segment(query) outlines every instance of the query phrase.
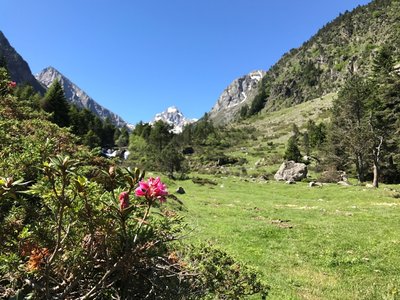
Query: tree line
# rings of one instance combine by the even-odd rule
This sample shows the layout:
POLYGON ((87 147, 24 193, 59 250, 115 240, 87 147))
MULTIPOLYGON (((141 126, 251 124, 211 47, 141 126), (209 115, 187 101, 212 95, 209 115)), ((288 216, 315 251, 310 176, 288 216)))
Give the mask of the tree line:
POLYGON ((75 105, 68 102, 65 96, 61 83, 56 79, 48 89, 43 97, 38 93, 29 85, 16 86, 14 93, 18 98, 29 100, 36 109, 41 109, 50 114, 49 120, 61 127, 70 127, 72 133, 80 137, 81 143, 91 148, 99 147, 110 148, 117 146, 123 147, 128 145, 129 134, 126 128, 120 129, 113 125, 109 119, 103 120, 86 108, 80 108, 75 105))

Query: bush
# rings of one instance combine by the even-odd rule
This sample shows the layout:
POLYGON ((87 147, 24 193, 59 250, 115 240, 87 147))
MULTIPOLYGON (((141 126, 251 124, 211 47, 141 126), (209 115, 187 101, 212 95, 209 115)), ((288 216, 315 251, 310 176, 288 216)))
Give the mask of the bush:
POLYGON ((196 287, 193 294, 193 299, 205 298, 210 299, 243 299, 245 296, 257 294, 261 295, 263 300, 268 295, 269 288, 266 284, 261 282, 258 278, 258 273, 253 269, 243 264, 238 262, 231 256, 222 250, 213 245, 207 244, 202 244, 198 246, 191 246, 184 251, 189 254, 186 257, 189 267, 201 274, 193 281, 193 285, 196 287))

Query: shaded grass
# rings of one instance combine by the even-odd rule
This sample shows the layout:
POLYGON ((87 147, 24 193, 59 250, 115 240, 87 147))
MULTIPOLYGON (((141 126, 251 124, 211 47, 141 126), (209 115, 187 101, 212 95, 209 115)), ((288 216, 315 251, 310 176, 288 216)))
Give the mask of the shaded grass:
POLYGON ((221 246, 237 258, 257 268, 271 287, 271 299, 398 299, 400 286, 400 259, 398 255, 400 243, 400 200, 392 197, 390 193, 383 188, 376 190, 368 190, 362 187, 344 187, 333 185, 328 185, 321 188, 309 188, 306 183, 291 185, 273 182, 265 183, 253 183, 243 181, 239 178, 213 178, 219 183, 215 186, 200 186, 190 181, 179 182, 188 192, 180 197, 188 208, 187 219, 194 230, 189 237, 193 241, 210 241, 221 246))

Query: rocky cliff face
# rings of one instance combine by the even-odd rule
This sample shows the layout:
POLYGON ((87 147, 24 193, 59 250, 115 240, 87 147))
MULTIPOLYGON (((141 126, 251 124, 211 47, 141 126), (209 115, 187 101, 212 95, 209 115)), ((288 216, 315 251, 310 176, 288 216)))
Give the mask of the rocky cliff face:
POLYGON ((12 47, 7 39, 0 30, 0 59, 4 58, 12 80, 19 84, 29 84, 33 86, 35 90, 43 94, 45 91, 45 89, 33 76, 29 66, 25 60, 18 54, 16 50, 12 47))
POLYGON ((264 71, 259 70, 250 73, 246 75, 234 80, 222 93, 218 99, 216 103, 212 109, 209 114, 209 118, 217 125, 221 125, 226 124, 230 122, 235 118, 239 111, 242 106, 246 104, 250 104, 257 92, 258 85, 265 73, 264 71))
POLYGON ((122 127, 127 125, 125 121, 121 117, 116 114, 105 108, 99 104, 76 85, 73 83, 56 69, 52 67, 48 67, 41 72, 35 76, 37 80, 43 84, 47 88, 52 84, 54 80, 58 79, 63 87, 66 98, 73 104, 81 108, 85 108, 91 111, 102 119, 109 118, 114 125, 118 127, 122 127))
POLYGON ((175 107, 173 106, 168 108, 164 111, 160 113, 156 114, 153 121, 150 123, 153 123, 160 120, 173 126, 173 132, 176 133, 181 133, 185 125, 198 121, 195 119, 188 119, 175 107))

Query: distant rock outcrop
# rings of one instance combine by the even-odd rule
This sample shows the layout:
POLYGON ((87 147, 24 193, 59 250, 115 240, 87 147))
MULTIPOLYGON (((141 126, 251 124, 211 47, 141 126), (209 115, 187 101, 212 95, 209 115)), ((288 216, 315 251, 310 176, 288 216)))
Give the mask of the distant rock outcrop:
POLYGON ((235 118, 239 111, 241 107, 245 104, 249 105, 254 98, 257 93, 257 89, 260 81, 266 72, 259 70, 250 73, 246 75, 234 80, 223 92, 218 99, 216 103, 212 109, 209 114, 209 118, 217 125, 221 125, 226 124, 230 122, 235 118))
POLYGON ((17 52, 10 44, 9 42, 2 32, 0 30, 0 59, 4 59, 8 68, 11 79, 18 84, 27 84, 32 85, 34 89, 44 95, 45 89, 35 78, 32 73, 28 64, 17 52))
POLYGON ((288 182, 299 181, 307 177, 307 171, 308 173, 307 166, 303 163, 297 163, 293 161, 287 161, 283 162, 279 169, 274 176, 275 180, 280 181, 284 181, 288 182))
POLYGON ((37 80, 43 84, 47 88, 52 84, 54 80, 58 79, 63 87, 66 98, 73 104, 81 108, 85 108, 89 110, 99 117, 104 120, 108 118, 115 126, 119 127, 123 127, 127 125, 127 124, 121 117, 100 105, 66 77, 53 67, 48 67, 43 70, 35 76, 37 80))
POLYGON ((156 114, 156 115, 151 123, 153 123, 160 120, 164 122, 173 126, 173 130, 171 130, 175 133, 181 133, 183 129, 184 126, 193 123, 197 121, 196 119, 187 119, 179 110, 179 109, 174 106, 170 107, 169 107, 164 111, 160 113, 156 114))

